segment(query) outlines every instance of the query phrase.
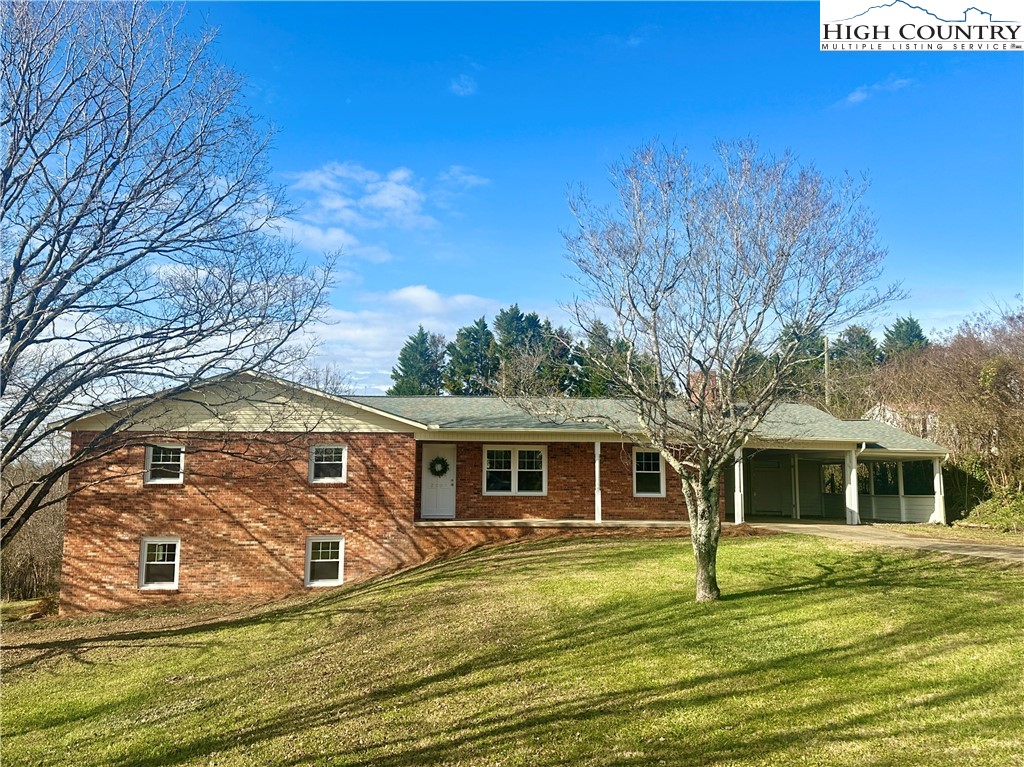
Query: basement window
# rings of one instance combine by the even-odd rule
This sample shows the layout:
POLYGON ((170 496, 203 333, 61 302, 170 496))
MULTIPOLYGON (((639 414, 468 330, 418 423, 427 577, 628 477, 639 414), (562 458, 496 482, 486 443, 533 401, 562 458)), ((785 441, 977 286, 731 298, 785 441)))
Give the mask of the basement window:
POLYGON ((546 481, 547 473, 546 448, 539 446, 485 446, 484 451, 484 475, 483 495, 532 495, 541 496, 547 494, 546 481))
POLYGON ((307 539, 306 552, 305 585, 312 587, 336 586, 343 584, 344 556, 344 536, 315 536, 307 539))
POLYGON ((146 445, 144 484, 182 484, 184 472, 184 448, 179 445, 146 445))
POLYGON ((180 557, 180 538, 156 538, 148 537, 142 539, 140 557, 139 580, 139 588, 150 590, 169 590, 178 588, 178 576, 180 557))
POLYGON ((309 462, 309 483, 347 483, 347 446, 338 444, 336 445, 323 445, 311 447, 309 462))
POLYGON ((633 474, 634 482, 634 496, 643 497, 665 497, 664 471, 664 459, 658 451, 648 451, 634 448, 633 455, 634 470, 633 474))

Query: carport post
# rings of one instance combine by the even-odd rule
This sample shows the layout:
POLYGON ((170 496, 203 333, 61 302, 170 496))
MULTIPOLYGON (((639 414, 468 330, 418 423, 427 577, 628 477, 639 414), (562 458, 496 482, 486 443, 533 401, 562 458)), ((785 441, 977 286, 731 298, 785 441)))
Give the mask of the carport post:
POLYGON ((942 472, 942 459, 938 458, 932 458, 933 470, 935 508, 929 519, 929 523, 938 524, 947 524, 946 512, 944 498, 944 486, 942 472))
POLYGON ((743 448, 739 447, 735 452, 734 475, 734 518, 735 524, 740 524, 744 523, 745 511, 744 473, 743 470, 743 448))
POLYGON ((860 525, 859 504, 857 478, 857 455, 855 450, 848 450, 845 455, 846 483, 845 493, 847 525, 860 525))

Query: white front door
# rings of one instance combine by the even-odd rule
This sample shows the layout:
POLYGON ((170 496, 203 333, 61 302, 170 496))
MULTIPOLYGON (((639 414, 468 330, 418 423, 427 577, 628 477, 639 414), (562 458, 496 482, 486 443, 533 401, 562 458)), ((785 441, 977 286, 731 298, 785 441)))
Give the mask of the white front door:
POLYGON ((421 517, 425 519, 451 519, 455 517, 456 481, 456 446, 452 444, 436 444, 427 442, 423 447, 421 517))

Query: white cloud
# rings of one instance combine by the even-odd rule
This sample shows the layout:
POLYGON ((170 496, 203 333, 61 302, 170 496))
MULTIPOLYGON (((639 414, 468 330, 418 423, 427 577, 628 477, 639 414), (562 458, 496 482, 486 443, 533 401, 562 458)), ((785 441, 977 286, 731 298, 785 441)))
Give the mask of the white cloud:
POLYGON ((277 223, 283 235, 301 246, 314 251, 320 252, 341 250, 347 252, 358 246, 359 242, 355 236, 343 228, 334 226, 327 226, 323 227, 295 219, 284 219, 277 223))
POLYGON ((478 311, 486 311, 495 303, 491 300, 469 294, 443 295, 423 285, 413 285, 391 291, 383 297, 386 301, 397 308, 407 310, 422 316, 439 317, 478 311))
POLYGON ((916 82, 912 79, 908 78, 891 78, 887 80, 869 85, 863 85, 859 86, 838 103, 839 106, 854 106, 863 102, 875 94, 886 92, 893 92, 901 90, 911 86, 916 82))
POLYGON ((421 324, 431 332, 443 333, 450 341, 459 327, 469 324, 482 315, 492 316, 501 306, 497 300, 469 294, 445 295, 424 285, 410 285, 383 294, 368 293, 358 297, 357 302, 363 308, 330 310, 325 322, 309 328, 308 332, 321 340, 320 361, 332 363, 349 373, 356 391, 363 393, 382 393, 391 385, 390 372, 405 341, 421 324))
POLYGON ((379 243, 369 244, 364 242, 367 232, 381 229, 422 230, 437 226, 437 219, 425 212, 428 201, 422 182, 409 168, 401 167, 382 173, 353 162, 330 162, 318 168, 289 174, 291 180, 290 191, 300 208, 292 218, 278 222, 285 234, 302 246, 314 251, 341 250, 348 256, 374 262, 388 260, 391 256, 386 247, 379 243))
POLYGON ((452 79, 449 84, 449 91, 455 95, 461 97, 466 97, 471 96, 477 93, 478 87, 476 79, 470 75, 466 74, 462 74, 457 77, 452 79))
POLYGON ((341 250, 346 256, 376 263, 388 260, 392 257, 385 243, 368 241, 380 237, 383 230, 420 231, 435 229, 440 224, 430 211, 450 210, 455 199, 469 190, 489 184, 490 180, 464 166, 455 164, 440 172, 432 182, 427 182, 408 167, 400 166, 385 172, 376 171, 355 162, 329 162, 319 167, 289 174, 291 198, 300 208, 291 218, 276 221, 283 234, 305 248, 318 252, 341 250))
POLYGON ((469 168, 459 165, 453 165, 438 175, 431 192, 432 199, 437 206, 446 209, 453 207, 456 200, 471 189, 486 186, 491 183, 490 179, 476 173, 469 168))
POLYGON ((474 187, 487 185, 491 183, 489 179, 475 173, 470 169, 460 165, 453 165, 438 175, 438 181, 450 187, 456 188, 460 190, 466 190, 474 187))
POLYGON ((606 35, 600 38, 600 41, 615 48, 627 48, 631 49, 640 47, 661 30, 657 25, 647 24, 639 27, 623 35, 606 35))
POLYGON ((421 183, 409 168, 400 167, 383 174, 354 163, 341 163, 333 162, 313 170, 290 174, 294 181, 291 186, 292 192, 307 192, 300 218, 318 225, 334 224, 360 228, 372 228, 395 226, 408 229, 435 226, 437 221, 423 212, 426 196, 420 188, 421 183))

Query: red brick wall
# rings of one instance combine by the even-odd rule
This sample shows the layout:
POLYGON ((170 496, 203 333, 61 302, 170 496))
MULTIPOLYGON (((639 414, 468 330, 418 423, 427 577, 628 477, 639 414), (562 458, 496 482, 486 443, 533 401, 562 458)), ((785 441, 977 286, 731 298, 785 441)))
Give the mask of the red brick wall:
POLYGON ((688 516, 679 476, 670 466, 665 465, 665 497, 633 497, 633 445, 626 443, 602 443, 601 459, 602 513, 604 520, 687 520, 688 516))
MULTIPOLYGON (((365 434, 269 435, 221 435, 226 438, 167 439, 186 445, 184 485, 143 485, 144 446, 123 446, 101 460, 74 470, 69 481, 79 490, 69 498, 63 560, 61 609, 68 614, 209 600, 267 598, 304 590, 305 542, 309 535, 345 535, 344 581, 355 582, 487 543, 553 534, 549 531, 519 528, 417 528, 421 454, 411 434, 365 434), (138 589, 138 573, 141 538, 173 535, 181 539, 179 583, 175 591, 138 589), (341 442, 349 446, 348 482, 344 484, 310 484, 307 479, 309 445, 341 442)), ((547 497, 481 495, 483 443, 458 444, 457 519, 594 519, 593 443, 549 443, 547 497)), ((604 519, 685 519, 676 479, 668 478, 669 496, 664 499, 632 499, 631 447, 608 443, 601 452, 604 519)), ((94 435, 75 432, 73 450, 94 435)))
POLYGON ((547 496, 509 495, 483 495, 483 466, 484 444, 495 445, 508 443, 472 443, 464 442, 457 445, 456 519, 514 519, 533 518, 556 519, 594 519, 594 470, 593 443, 521 443, 524 447, 542 446, 547 449, 547 496))
MULTIPOLYGON (((144 446, 127 446, 71 475, 72 484, 81 487, 104 477, 106 481, 83 488, 69 499, 62 574, 62 607, 67 610, 108 610, 120 607, 213 598, 224 599, 282 594, 304 588, 305 542, 307 535, 345 535, 345 580, 360 580, 421 560, 409 539, 415 477, 415 444, 411 435, 371 434, 276 436, 282 444, 271 444, 265 434, 254 441, 237 434, 229 444, 185 439, 185 482, 181 485, 143 485, 144 446), (182 539, 178 590, 173 592, 138 590, 139 545, 143 536, 173 536, 182 539), (347 484, 311 484, 307 482, 309 444, 343 442, 350 446, 347 484), (247 452, 245 459, 230 453, 247 452)), ((76 445, 89 435, 75 434, 76 445)))

